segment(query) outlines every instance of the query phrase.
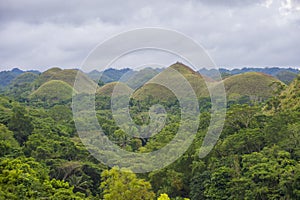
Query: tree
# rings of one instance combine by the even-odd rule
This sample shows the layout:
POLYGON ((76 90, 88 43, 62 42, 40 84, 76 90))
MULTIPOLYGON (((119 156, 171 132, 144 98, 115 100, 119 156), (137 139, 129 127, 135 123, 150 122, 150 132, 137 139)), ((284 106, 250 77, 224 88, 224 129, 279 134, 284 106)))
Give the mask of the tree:
POLYGON ((238 178, 234 178, 231 182, 232 184, 230 189, 232 193, 232 198, 235 199, 299 199, 300 195, 299 190, 299 183, 300 179, 299 168, 299 164, 294 160, 290 159, 290 155, 288 152, 281 150, 278 146, 274 146, 271 148, 266 147, 260 152, 254 152, 250 154, 246 154, 242 156, 242 175, 238 178))
POLYGON ((102 182, 100 188, 103 189, 103 196, 105 200, 153 200, 155 195, 152 191, 150 183, 142 179, 138 179, 135 174, 129 171, 122 171, 116 167, 114 167, 110 170, 104 170, 101 175, 102 177, 102 182))
POLYGON ((235 132, 241 129, 245 128, 249 128, 253 123, 253 121, 259 110, 259 108, 255 106, 250 106, 246 104, 242 105, 234 105, 227 111, 226 122, 224 128, 225 131, 230 134, 235 132))
POLYGON ((170 200, 169 196, 166 194, 164 193, 160 195, 157 200, 170 200))
POLYGON ((4 156, 8 154, 12 153, 16 150, 19 149, 19 145, 18 143, 13 136, 13 134, 12 132, 8 130, 6 126, 2 124, 0 124, 0 156, 4 156))
POLYGON ((24 199, 53 199, 76 200, 84 199, 84 195, 81 193, 73 193, 73 187, 70 187, 68 183, 58 180, 54 179, 50 180, 48 174, 48 169, 44 166, 30 158, 23 158, 9 159, 8 158, 0 160, 0 199, 9 199, 13 200, 24 199))
POLYGON ((32 121, 30 117, 26 115, 27 113, 24 107, 17 105, 15 105, 13 109, 13 115, 10 120, 8 124, 8 128, 12 131, 14 132, 14 136, 21 146, 22 145, 23 145, 25 141, 27 141, 28 136, 32 133, 33 129, 33 126, 31 122, 32 121))
POLYGON ((211 199, 222 199, 226 200, 230 198, 231 194, 229 190, 230 188, 230 182, 234 176, 234 170, 230 168, 222 166, 222 167, 216 169, 211 175, 211 179, 209 185, 208 183, 208 188, 206 188, 205 192, 208 198, 209 197, 211 199))
POLYGON ((209 171, 205 171, 202 173, 198 173, 194 175, 191 181, 191 189, 190 196, 192 200, 196 200, 205 199, 207 198, 205 193, 206 193, 205 189, 209 187, 211 175, 209 171))

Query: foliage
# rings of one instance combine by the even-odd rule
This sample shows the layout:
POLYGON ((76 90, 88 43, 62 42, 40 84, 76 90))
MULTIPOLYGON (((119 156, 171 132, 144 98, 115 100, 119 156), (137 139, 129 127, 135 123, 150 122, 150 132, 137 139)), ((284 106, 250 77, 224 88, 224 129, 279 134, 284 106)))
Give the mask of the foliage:
POLYGON ((115 167, 110 170, 106 170, 102 172, 102 180, 101 187, 103 190, 104 195, 103 195, 105 200, 138 200, 142 199, 149 200, 154 199, 155 194, 151 191, 151 187, 150 183, 142 179, 138 179, 135 174, 129 171, 121 171, 117 168, 115 167))

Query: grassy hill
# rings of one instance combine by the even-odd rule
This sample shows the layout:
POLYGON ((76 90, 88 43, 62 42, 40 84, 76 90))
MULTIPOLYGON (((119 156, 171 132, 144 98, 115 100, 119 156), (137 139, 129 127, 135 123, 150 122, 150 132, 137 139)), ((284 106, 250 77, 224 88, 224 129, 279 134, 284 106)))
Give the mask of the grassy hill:
POLYGON ((247 72, 247 73, 231 76, 223 80, 224 85, 227 95, 229 99, 235 99, 239 98, 243 96, 248 96, 252 100, 259 101, 267 99, 273 95, 274 90, 275 89, 270 86, 273 82, 280 82, 279 80, 269 75, 261 73, 255 72, 247 72))
POLYGON ((30 100, 34 100, 32 101, 38 100, 50 103, 50 104, 64 102, 70 100, 72 97, 73 88, 70 85, 63 81, 57 80, 52 80, 45 83, 41 86, 29 96, 30 100))
MULTIPOLYGON (((146 99, 150 97, 151 96, 158 99, 163 100, 173 99, 176 98, 174 94, 168 89, 163 86, 156 84, 150 82, 153 81, 160 79, 160 78, 173 80, 172 79, 172 77, 170 77, 166 70, 156 76, 139 89, 134 93, 133 98, 140 100, 146 99)), ((176 63, 172 65, 168 68, 174 69, 183 75, 185 78, 190 84, 194 90, 198 98, 210 96, 209 95, 205 80, 209 83, 213 84, 214 82, 212 79, 202 76, 187 66, 181 63, 176 63)), ((176 78, 175 80, 173 76, 174 82, 174 84, 178 84, 176 78)))

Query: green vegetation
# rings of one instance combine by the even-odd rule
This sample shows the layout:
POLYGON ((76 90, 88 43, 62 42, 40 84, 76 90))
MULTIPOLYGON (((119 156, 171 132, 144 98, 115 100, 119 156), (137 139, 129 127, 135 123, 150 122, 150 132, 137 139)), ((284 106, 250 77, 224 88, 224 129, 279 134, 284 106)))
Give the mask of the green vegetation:
MULTIPOLYGON (((204 79, 213 86, 216 82, 201 76, 186 66, 179 63, 170 66, 178 71, 188 80, 198 96, 201 110, 199 127, 195 139, 190 147, 177 161, 162 169, 142 174, 135 174, 123 168, 105 166, 93 157, 82 143, 75 128, 71 106, 71 95, 73 90, 69 83, 70 77, 65 81, 60 73, 65 70, 57 69, 49 70, 38 77, 29 73, 25 74, 14 80, 0 98, 0 199, 77 199, 132 200, 149 199, 170 200, 231 199, 300 199, 300 98, 300 78, 298 77, 288 86, 272 77, 257 73, 248 73, 229 77, 223 80, 230 97, 238 95, 229 102, 224 128, 218 142, 209 155, 202 159, 199 158, 199 151, 209 126, 211 110, 204 79), (244 95, 252 98, 243 99, 244 95)), ((140 153, 152 152, 163 147, 173 139, 180 125, 180 106, 172 93, 166 93, 167 89, 162 90, 149 83, 138 89, 129 103, 130 114, 134 122, 140 125, 147 125, 150 120, 148 111, 151 106, 161 102, 166 112, 166 124, 157 134, 149 138, 132 137, 116 125, 110 109, 111 94, 116 83, 108 83, 98 89, 95 100, 96 115, 105 135, 118 146, 124 150, 140 153), (146 92, 145 97, 141 91, 146 92)), ((74 94, 88 103, 90 95, 88 94, 74 94)), ((118 93, 121 97, 129 87, 121 83, 122 90, 118 93)), ((138 134, 141 130, 134 127, 130 132, 138 134)))

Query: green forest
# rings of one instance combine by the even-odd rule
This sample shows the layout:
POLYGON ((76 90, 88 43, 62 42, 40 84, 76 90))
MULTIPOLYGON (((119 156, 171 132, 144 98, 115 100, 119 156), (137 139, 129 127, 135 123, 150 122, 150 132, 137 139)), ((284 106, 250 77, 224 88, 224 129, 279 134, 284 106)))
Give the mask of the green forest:
MULTIPOLYGON (((211 152, 205 158, 199 158, 199 150, 207 131, 211 117, 211 102, 205 83, 220 85, 220 81, 201 75, 181 63, 176 63, 170 67, 180 72, 188 81, 197 95, 200 110, 199 125, 195 140, 185 153, 173 163, 162 169, 146 173, 136 173, 117 167, 108 167, 93 157, 83 144, 76 130, 72 110, 72 94, 81 98, 88 94, 80 94, 73 90, 74 81, 77 73, 84 73, 77 70, 53 68, 41 73, 26 72, 15 75, 2 85, 0 100, 0 199, 16 200, 27 199, 77 200, 81 199, 128 200, 189 200, 214 199, 218 200, 237 199, 261 200, 274 199, 300 199, 300 75, 289 81, 281 81, 275 77, 258 72, 247 72, 236 75, 222 73, 224 86, 227 94, 227 107, 225 123, 220 137, 211 152)), ((180 105, 173 93, 163 88, 144 83, 157 75, 160 71, 147 69, 132 74, 138 78, 128 78, 128 85, 137 90, 129 101, 130 113, 135 123, 140 125, 149 123, 148 109, 153 105, 162 104, 167 113, 166 124, 159 133, 147 139, 132 137, 115 124, 110 105, 115 78, 122 76, 116 73, 106 74, 105 79, 95 82, 98 86, 95 97, 95 108, 98 121, 107 137, 124 150, 139 153, 151 152, 162 148, 173 139, 180 125, 180 105)), ((9 72, 4 75, 9 78, 9 72)))

